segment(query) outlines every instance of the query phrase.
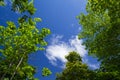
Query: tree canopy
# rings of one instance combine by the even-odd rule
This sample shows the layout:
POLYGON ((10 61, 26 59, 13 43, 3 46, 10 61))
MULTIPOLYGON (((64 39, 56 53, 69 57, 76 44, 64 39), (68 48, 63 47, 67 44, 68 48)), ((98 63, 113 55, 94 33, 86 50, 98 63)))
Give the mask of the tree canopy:
POLYGON ((83 63, 81 58, 79 54, 77 52, 73 51, 74 52, 69 52, 69 53, 65 58, 67 59, 67 63, 66 63, 65 67, 61 73, 57 73, 56 76, 56 80, 102 80, 100 79, 105 80, 120 80, 120 72, 116 70, 117 71, 113 71, 110 69, 114 68, 118 68, 119 67, 115 67, 112 65, 108 65, 111 67, 107 68, 106 67, 106 63, 107 65, 106 61, 105 64, 103 61, 104 65, 102 64, 101 68, 100 69, 92 70, 86 65, 88 64, 83 63))
POLYGON ((64 68, 63 72, 57 74, 57 76, 56 80, 88 80, 88 79, 92 80, 92 76, 94 76, 91 74, 95 74, 90 70, 89 70, 87 65, 82 63, 82 60, 80 56, 77 52, 73 51, 74 52, 70 52, 69 55, 66 56, 67 61, 65 69, 64 68))
POLYGON ((88 13, 87 15, 83 14, 77 17, 80 19, 80 22, 79 22, 82 26, 82 30, 79 35, 80 40, 82 38, 84 39, 84 43, 82 44, 85 44, 87 49, 89 50, 89 54, 93 54, 94 56, 94 53, 97 57, 101 58, 104 58, 110 55, 111 57, 111 55, 115 55, 119 54, 120 50, 120 45, 119 47, 120 41, 120 27, 119 29, 120 21, 120 16, 119 12, 120 13, 118 9, 120 8, 120 5, 116 5, 120 3, 120 1, 113 0, 115 1, 109 0, 108 1, 102 0, 88 0, 87 6, 86 9, 88 13))
MULTIPOLYGON (((35 70, 33 69, 35 68, 30 67, 27 62, 28 58, 28 56, 29 54, 34 52, 38 50, 43 50, 43 46, 47 45, 47 44, 44 39, 49 33, 50 35, 50 30, 46 28, 44 28, 41 30, 38 29, 34 26, 36 25, 31 25, 29 21, 27 22, 25 22, 19 23, 19 27, 17 28, 15 24, 12 22, 7 22, 8 26, 6 27, 0 26, 0 45, 2 48, 0 49, 0 53, 2 53, 2 56, 0 56, 1 58, 0 62, 1 64, 0 63, 1 68, 0 68, 1 70, 0 71, 1 73, 5 73, 10 72, 10 75, 12 75, 11 72, 13 72, 13 73, 17 71, 17 74, 21 75, 19 76, 27 75, 25 74, 31 75, 30 70, 35 70), (25 72, 26 69, 29 69, 29 73, 28 71, 25 72), (37 46, 38 45, 40 46, 37 46)), ((35 71, 31 71, 33 72, 35 71)))
MULTIPOLYGON (((96 56, 101 60, 105 59, 105 58, 109 59, 108 58, 112 59, 114 56, 114 60, 116 56, 120 55, 120 24, 120 13, 119 15, 120 4, 119 6, 120 1, 113 0, 115 1, 109 0, 88 0, 87 6, 86 9, 88 13, 86 14, 82 14, 79 16, 76 17, 81 20, 80 21, 79 23, 82 25, 82 30, 79 35, 79 38, 82 39, 83 39, 84 43, 82 43, 86 46, 86 50, 87 48, 89 54, 96 56)), ((114 61, 113 59, 112 61, 114 61)))
MULTIPOLYGON (((47 44, 47 43, 44 39, 46 36, 50 34, 50 30, 47 28, 38 29, 36 26, 37 22, 41 22, 41 19, 39 18, 32 18, 28 15, 24 15, 18 19, 18 25, 16 26, 14 22, 9 21, 5 22, 7 23, 7 26, 0 26, 0 80, 33 80, 37 80, 37 78, 34 78, 34 73, 35 75, 36 71, 35 67, 28 64, 28 58, 29 54, 33 53, 39 50, 44 50, 44 46, 48 45, 47 44)), ((32 14, 33 15, 36 9, 34 7, 33 0, 29 1, 30 0, 11 0, 12 7, 11 9, 16 12, 17 11, 21 13, 26 12, 30 13, 31 16, 32 14)), ((51 71, 47 68, 43 68, 42 73, 43 71, 44 76, 47 76, 51 74, 51 71)), ((4 6, 5 5, 4 0, 0 0, 0 5, 4 6)))
MULTIPOLYGON (((33 15, 35 13, 36 9, 34 6, 33 2, 35 1, 33 0, 9 0, 9 2, 11 5, 11 10, 16 12, 16 11, 21 13, 26 12, 30 13, 30 15, 33 15)), ((0 0, 0 6, 5 6, 6 5, 4 0, 0 0)))
POLYGON ((116 0, 88 0, 86 7, 87 14, 83 14, 83 13, 79 16, 76 17, 79 19, 79 23, 82 25, 82 29, 79 35, 79 39, 83 39, 83 45, 85 45, 89 55, 95 56, 101 61, 101 65, 100 68, 96 74, 97 75, 101 78, 100 79, 98 77, 97 80, 100 80, 102 78, 104 78, 104 80, 109 80, 111 78, 113 80, 120 80, 120 78, 118 78, 119 75, 120 77, 120 69, 119 71, 120 63, 120 29, 120 10, 119 12, 120 6, 120 1, 116 0), (99 76, 101 75, 102 77, 99 76), (116 75, 117 77, 115 77, 116 75))

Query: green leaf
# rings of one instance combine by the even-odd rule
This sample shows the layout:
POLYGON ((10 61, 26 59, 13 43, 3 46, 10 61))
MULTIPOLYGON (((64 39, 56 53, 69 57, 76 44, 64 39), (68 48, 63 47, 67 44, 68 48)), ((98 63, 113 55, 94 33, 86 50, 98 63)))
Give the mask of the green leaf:
POLYGON ((41 22, 43 20, 40 18, 34 18, 34 21, 37 22, 41 22))
POLYGON ((48 76, 53 73, 49 70, 49 69, 44 67, 42 70, 42 76, 48 76))
POLYGON ((5 6, 5 5, 4 1, 1 0, 0 2, 0 6, 5 6))

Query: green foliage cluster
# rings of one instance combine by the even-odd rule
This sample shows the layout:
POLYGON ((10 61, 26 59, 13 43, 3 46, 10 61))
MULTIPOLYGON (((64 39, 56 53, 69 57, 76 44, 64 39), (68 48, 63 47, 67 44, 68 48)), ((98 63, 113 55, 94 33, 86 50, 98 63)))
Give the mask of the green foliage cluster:
POLYGON ((28 22, 24 22, 20 23, 18 29, 13 22, 7 22, 8 26, 6 27, 0 26, 0 46, 4 46, 0 49, 0 53, 2 53, 2 56, 0 56, 1 57, 0 64, 1 68, 0 69, 0 73, 5 73, 10 72, 9 75, 12 75, 12 71, 14 74, 14 71, 22 77, 26 76, 28 77, 33 76, 31 72, 33 72, 36 70, 33 67, 29 66, 27 62, 28 58, 28 56, 29 54, 39 50, 44 50, 43 46, 46 46, 47 44, 47 43, 44 39, 49 33, 50 35, 50 30, 46 28, 44 28, 40 30, 35 27, 35 25, 31 25, 28 20, 28 22), (36 46, 39 44, 41 46, 36 46), (20 65, 19 66, 19 67, 16 66, 20 65), (21 60, 22 58, 22 62, 21 60))
POLYGON ((57 77, 56 80, 92 80, 92 76, 94 76, 91 74, 94 74, 93 71, 89 70, 87 65, 82 63, 82 61, 80 55, 74 51, 72 52, 70 52, 69 55, 66 56, 67 61, 66 66, 62 73, 57 73, 57 77))
POLYGON ((101 59, 102 65, 101 63, 102 69, 104 65, 104 68, 108 71, 120 71, 119 69, 120 65, 120 59, 119 61, 120 55, 120 10, 119 12, 120 6, 120 1, 114 0, 115 1, 111 0, 88 0, 88 3, 86 9, 88 13, 87 15, 83 14, 77 17, 80 19, 80 23, 82 26, 83 30, 80 32, 79 37, 79 38, 84 40, 84 43, 83 43, 86 47, 86 49, 90 52, 88 52, 90 55, 97 56, 100 61, 101 59))
POLYGON ((76 18, 80 19, 80 22, 79 22, 82 26, 82 30, 79 35, 79 38, 84 40, 83 45, 85 45, 87 50, 90 55, 95 56, 101 61, 101 65, 99 70, 97 70, 96 76, 97 74, 97 79, 95 80, 101 80, 102 77, 105 80, 120 80, 120 68, 119 70, 120 64, 120 1, 116 0, 88 0, 87 7, 86 5, 87 14, 82 14, 76 18))
POLYGON ((4 6, 5 5, 4 0, 0 0, 0 6, 4 6))
POLYGON ((80 19, 80 22, 79 22, 82 26, 83 30, 80 32, 79 36, 80 40, 82 38, 84 39, 84 43, 82 44, 85 44, 87 49, 89 50, 89 54, 93 54, 94 56, 94 54, 101 59, 112 56, 117 55, 119 54, 120 50, 120 45, 119 47, 120 41, 120 27, 119 29, 120 21, 120 16, 119 12, 120 14, 119 8, 120 10, 120 1, 114 0, 115 1, 109 0, 88 0, 88 3, 86 8, 88 13, 87 15, 83 14, 77 17, 80 19))
MULTIPOLYGON (((21 12, 19 13, 27 12, 31 14, 32 15, 35 13, 36 9, 34 6, 34 3, 33 5, 34 0, 9 0, 12 5, 12 6, 11 10, 21 12)), ((0 6, 5 6, 6 5, 4 0, 0 0, 0 6)))
POLYGON ((49 70, 49 69, 44 67, 42 70, 42 76, 47 76, 53 73, 49 70))
MULTIPOLYGON (((0 26, 0 80, 35 80, 39 80, 36 78, 34 78, 34 75, 36 71, 35 67, 28 64, 28 58, 29 54, 33 53, 39 50, 44 50, 44 46, 48 45, 47 44, 47 43, 44 39, 46 36, 50 34, 50 30, 46 28, 39 29, 37 28, 36 27, 37 22, 41 22, 42 20, 39 18, 32 18, 28 16, 30 15, 24 15, 18 19, 18 23, 17 27, 14 23, 14 22, 9 21, 7 22, 7 26, 0 26)), ((29 0, 11 0, 12 4, 12 10, 15 11, 19 11, 21 13, 26 12, 26 11, 32 15, 33 15, 36 9, 34 7, 33 0, 29 2, 29 0)), ((51 74, 51 71, 47 68, 43 69, 42 73, 43 71, 44 76, 47 76, 51 74)), ((4 6, 4 0, 0 0, 0 5, 4 6)))

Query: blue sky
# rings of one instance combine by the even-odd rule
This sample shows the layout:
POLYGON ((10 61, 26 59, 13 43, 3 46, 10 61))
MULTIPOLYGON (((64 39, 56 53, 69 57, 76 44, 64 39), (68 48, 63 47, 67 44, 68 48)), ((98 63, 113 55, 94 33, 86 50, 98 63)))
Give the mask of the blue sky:
MULTIPOLYGON (((45 27, 50 29, 52 33, 46 39, 47 43, 48 41, 48 46, 46 46, 46 50, 44 51, 38 51, 35 53, 30 55, 29 60, 28 62, 33 65, 37 68, 37 72, 35 75, 35 77, 39 78, 41 80, 55 80, 55 76, 56 72, 61 72, 65 65, 66 60, 65 60, 64 56, 68 54, 68 52, 72 51, 73 50, 77 51, 83 58, 83 62, 88 64, 91 69, 95 69, 99 67, 99 62, 98 64, 97 60, 90 56, 88 56, 87 52, 84 48, 86 47, 81 45, 82 44, 82 40, 78 40, 77 36, 79 33, 81 29, 81 27, 78 23, 79 21, 75 18, 81 13, 86 13, 85 9, 86 1, 87 0, 35 0, 34 3, 34 4, 37 9, 36 13, 35 13, 34 17, 38 17, 42 18, 42 22, 37 24, 37 28, 40 28, 45 27), (47 67, 52 70, 52 75, 51 75, 48 77, 42 77, 41 75, 41 71, 43 67, 47 67)), ((8 20, 13 21, 17 23, 17 19, 20 15, 20 14, 12 12, 10 9, 9 5, 6 7, 0 7, 0 25, 7 25, 4 23, 8 20)))

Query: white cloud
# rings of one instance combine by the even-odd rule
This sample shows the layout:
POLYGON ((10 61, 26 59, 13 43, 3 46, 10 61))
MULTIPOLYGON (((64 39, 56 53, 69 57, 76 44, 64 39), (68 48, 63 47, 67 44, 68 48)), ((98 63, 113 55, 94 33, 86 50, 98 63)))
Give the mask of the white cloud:
POLYGON ((59 60, 64 63, 66 62, 65 55, 66 55, 71 51, 77 51, 82 57, 86 56, 84 55, 88 53, 87 52, 84 48, 86 48, 82 45, 80 44, 82 44, 82 40, 78 40, 78 37, 77 36, 71 39, 70 38, 66 44, 64 41, 62 41, 63 36, 57 35, 55 37, 55 34, 51 40, 51 45, 48 45, 47 49, 46 50, 46 55, 47 57, 53 65, 57 66, 57 60, 59 60))
POLYGON ((72 47, 73 47, 75 51, 76 51, 81 55, 79 56, 84 57, 87 53, 86 49, 85 51, 85 46, 82 45, 82 40, 79 40, 77 35, 75 38, 69 40, 69 42, 71 46, 72 47))
POLYGON ((82 40, 79 40, 77 36, 72 36, 72 38, 67 41, 69 42, 66 42, 62 41, 63 37, 63 36, 58 35, 54 35, 52 38, 50 43, 51 43, 46 49, 46 54, 45 54, 48 59, 49 59, 51 64, 55 66, 59 66, 58 65, 63 68, 65 66, 64 63, 65 65, 66 61, 65 56, 68 55, 69 52, 74 51, 78 52, 82 58, 83 62, 87 64, 88 64, 89 67, 93 69, 95 69, 99 68, 99 63, 91 63, 88 57, 87 58, 88 54, 87 56, 87 51, 85 50, 85 46, 82 45, 82 40), (62 62, 64 64, 62 65, 59 65, 58 60, 62 62))

